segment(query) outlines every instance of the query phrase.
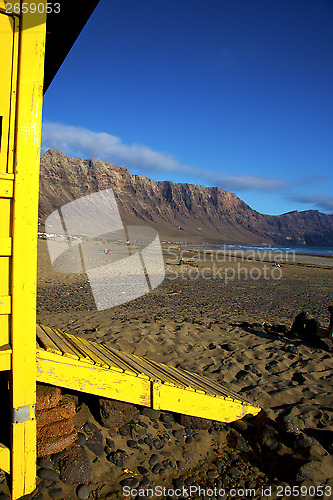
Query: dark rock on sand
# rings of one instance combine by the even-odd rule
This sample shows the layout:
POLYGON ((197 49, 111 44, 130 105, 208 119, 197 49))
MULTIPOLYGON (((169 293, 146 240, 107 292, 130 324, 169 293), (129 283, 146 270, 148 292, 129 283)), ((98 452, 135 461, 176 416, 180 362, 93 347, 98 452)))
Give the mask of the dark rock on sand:
POLYGON ((54 467, 54 462, 46 458, 42 458, 37 461, 38 466, 44 469, 53 469, 54 467))
POLYGON ((113 452, 107 457, 108 461, 109 461, 120 467, 122 467, 124 466, 126 461, 128 458, 128 454, 123 450, 118 450, 115 452, 113 452))
POLYGON ((233 429, 229 434, 225 435, 225 433, 222 433, 222 439, 226 439, 229 445, 230 446, 237 450, 247 453, 251 450, 250 449, 247 442, 243 436, 240 433, 233 429))
POLYGON ((63 492, 62 488, 58 487, 59 488, 54 488, 49 491, 48 494, 50 498, 56 498, 60 496, 63 492))
POLYGON ((138 466, 137 469, 140 474, 144 476, 148 475, 149 472, 146 468, 142 466, 138 466))
POLYGON ((103 436, 101 432, 97 427, 96 425, 90 422, 90 423, 85 424, 84 429, 86 433, 87 438, 86 442, 86 446, 97 456, 101 456, 103 453, 103 436))
POLYGON ((139 486, 140 482, 138 478, 127 478, 120 481, 120 485, 124 487, 124 486, 128 486, 132 488, 137 488, 135 487, 139 486))
POLYGON ((99 400, 99 410, 100 418, 102 425, 109 428, 110 432, 114 432, 122 426, 131 421, 132 417, 137 413, 137 409, 133 404, 101 398, 99 400))
POLYGON ((129 424, 126 424, 119 429, 119 434, 122 436, 129 436, 131 433, 131 429, 129 424))
POLYGON ((152 473, 155 474, 159 473, 159 472, 162 467, 163 466, 159 463, 156 463, 152 468, 152 473))
POLYGON ((43 468, 38 470, 37 474, 39 478, 44 479, 48 481, 55 481, 59 480, 59 475, 56 471, 48 469, 43 469, 43 468))
POLYGON ((141 414, 150 418, 154 418, 156 419, 160 418, 161 411, 157 410, 151 408, 145 407, 141 412, 141 414))
POLYGON ((127 440, 127 446, 131 448, 136 448, 138 445, 137 441, 135 440, 127 440))
POLYGON ((115 447, 115 443, 114 440, 110 439, 111 438, 106 438, 106 442, 108 447, 113 448, 115 447))
POLYGON ((180 415, 180 424, 185 427, 192 429, 205 430, 209 429, 212 423, 212 421, 208 419, 197 417, 185 415, 180 415))
POLYGON ((66 455, 66 450, 67 449, 63 450, 62 451, 51 455, 51 459, 53 462, 57 462, 66 455))
POLYGON ((263 423, 259 428, 256 437, 260 445, 264 446, 271 450, 272 451, 276 450, 279 446, 279 437, 278 433, 275 428, 265 423, 263 423))
POLYGON ((78 435, 78 437, 76 441, 75 440, 75 444, 79 445, 80 446, 84 446, 86 443, 87 439, 85 435, 83 433, 79 432, 78 435))
POLYGON ((91 460, 85 448, 74 446, 67 451, 65 456, 61 459, 59 463, 60 475, 61 480, 65 483, 78 484, 84 483, 88 483, 91 481, 93 474, 93 468, 91 460))
POLYGON ((172 414, 173 413, 165 413, 167 414, 163 414, 160 416, 160 420, 164 423, 168 423, 169 424, 173 422, 174 422, 174 418, 172 414))
POLYGON ((153 466, 159 462, 159 458, 157 454, 153 454, 153 456, 152 454, 149 460, 149 465, 152 466, 153 466))
POLYGON ((87 485, 83 484, 84 485, 79 485, 77 489, 77 497, 81 500, 86 500, 89 496, 90 493, 89 488, 87 485))
POLYGON ((151 450, 153 446, 153 440, 149 437, 145 437, 144 439, 144 443, 148 445, 150 448, 151 450))
POLYGON ((309 316, 306 312, 302 311, 301 313, 296 316, 291 328, 291 332, 303 333, 304 331, 305 321, 309 320, 309 316))

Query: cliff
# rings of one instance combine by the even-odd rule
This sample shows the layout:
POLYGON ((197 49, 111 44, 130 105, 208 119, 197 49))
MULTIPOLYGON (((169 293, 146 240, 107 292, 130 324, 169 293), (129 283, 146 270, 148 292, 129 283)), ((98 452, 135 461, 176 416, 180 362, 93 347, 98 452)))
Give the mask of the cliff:
POLYGON ((296 211, 276 216, 264 215, 252 209, 234 194, 216 187, 206 187, 198 185, 165 181, 154 181, 141 175, 131 175, 128 170, 97 159, 83 159, 69 157, 56 150, 48 150, 41 158, 39 220, 43 221, 55 209, 70 201, 91 193, 110 188, 114 191, 123 222, 127 225, 148 225, 156 228, 162 240, 219 243, 300 245, 333 246, 333 215, 327 215, 314 210, 300 212, 296 211))

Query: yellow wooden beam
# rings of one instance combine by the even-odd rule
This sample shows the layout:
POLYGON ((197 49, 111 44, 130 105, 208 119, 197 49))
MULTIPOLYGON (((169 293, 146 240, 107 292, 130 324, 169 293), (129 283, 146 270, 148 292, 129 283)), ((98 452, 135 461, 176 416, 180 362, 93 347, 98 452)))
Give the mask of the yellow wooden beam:
POLYGON ((31 492, 35 488, 36 474, 36 423, 34 415, 36 396, 36 356, 35 358, 37 252, 39 167, 43 89, 44 55, 46 12, 44 0, 38 2, 44 4, 44 13, 32 12, 29 5, 35 2, 28 0, 28 12, 20 14, 19 59, 17 77, 17 91, 11 94, 11 108, 13 113, 16 106, 15 129, 15 153, 12 172, 15 174, 12 225, 12 280, 11 284, 12 302, 11 330, 12 360, 12 401, 13 413, 11 455, 12 498, 16 499, 31 492))
POLYGON ((37 381, 46 383, 99 396, 147 406, 151 406, 151 389, 149 381, 146 377, 132 375, 90 364, 41 350, 37 350, 37 381))
POLYGON ((187 415, 194 415, 198 417, 225 422, 231 422, 242 418, 246 415, 257 415, 260 411, 259 407, 249 404, 241 400, 225 396, 213 396, 199 392, 193 392, 159 382, 154 382, 153 387, 153 408, 160 410, 170 410, 187 415))
POLYGON ((7 447, 0 443, 0 469, 9 474, 10 472, 10 451, 7 447))
POLYGON ((7 315, 11 313, 11 297, 9 296, 0 296, 0 314, 7 314, 7 315))
POLYGON ((5 345, 0 346, 0 371, 4 371, 12 369, 11 368, 11 364, 12 350, 9 344, 5 345))
POLYGON ((86 340, 66 333, 59 330, 37 325, 37 380, 43 382, 79 391, 163 410, 167 410, 194 416, 226 422, 230 422, 240 419, 248 414, 257 415, 261 408, 252 404, 225 387, 200 375, 151 361, 145 358, 117 350, 106 345, 86 340), (71 353, 74 348, 77 356, 70 358, 71 353))
POLYGON ((0 237, 0 256, 9 256, 11 255, 12 245, 12 238, 10 237, 4 238, 0 237))

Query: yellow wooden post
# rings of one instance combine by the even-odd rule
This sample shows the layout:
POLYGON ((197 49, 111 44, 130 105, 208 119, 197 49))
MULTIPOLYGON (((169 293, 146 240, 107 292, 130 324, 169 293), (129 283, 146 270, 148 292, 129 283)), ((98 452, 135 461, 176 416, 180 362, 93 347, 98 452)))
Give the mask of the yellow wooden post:
MULTIPOLYGON (((12 425, 10 453, 10 469, 12 485, 12 498, 16 499, 31 492, 35 488, 36 466, 36 431, 35 410, 36 388, 36 295, 38 192, 44 59, 46 8, 44 0, 21 2, 21 8, 9 14, 8 3, 0 0, 0 43, 0 49, 6 55, 1 60, 1 87, 0 108, 2 140, 0 155, 0 194, 1 222, 0 246, 6 253, 1 253, 1 270, 5 270, 0 277, 0 308, 1 346, 12 356, 8 367, 8 356, 2 366, 3 370, 10 368, 10 387, 12 403, 12 425), (40 6, 36 12, 36 3, 40 6)), ((3 451, 4 458, 9 456, 3 451)))

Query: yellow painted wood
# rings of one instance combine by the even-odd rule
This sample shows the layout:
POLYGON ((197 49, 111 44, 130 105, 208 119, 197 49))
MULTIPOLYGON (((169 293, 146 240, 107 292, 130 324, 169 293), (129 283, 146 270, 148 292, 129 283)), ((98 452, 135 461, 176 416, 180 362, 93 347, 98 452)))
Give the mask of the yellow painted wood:
POLYGON ((174 385, 183 387, 187 387, 187 384, 185 384, 181 381, 173 376, 169 376, 166 372, 161 372, 159 364, 151 362, 150 360, 133 355, 127 355, 128 357, 132 357, 137 360, 140 364, 145 369, 146 373, 149 373, 152 379, 160 379, 163 374, 163 380, 168 382, 174 385))
POLYGON ((9 257, 5 257, 1 256, 0 259, 0 297, 9 294, 9 257))
POLYGON ((6 345, 10 343, 9 334, 9 316, 7 315, 0 315, 0 347, 6 345))
POLYGON ((115 355, 115 353, 109 350, 105 345, 99 343, 98 348, 102 350, 104 354, 112 360, 116 365, 118 367, 124 371, 124 373, 130 373, 128 374, 134 373, 138 376, 140 377, 144 377, 146 376, 138 371, 139 370, 134 371, 130 368, 128 364, 123 361, 121 357, 115 355))
POLYGON ((110 398, 142 405, 150 406, 150 395, 151 389, 149 381, 143 378, 118 372, 97 366, 93 366, 79 362, 74 363, 71 359, 48 353, 48 357, 53 357, 53 360, 47 359, 42 351, 37 351, 37 381, 47 383, 103 397, 110 398))
POLYGON ((79 359, 79 357, 70 347, 63 336, 61 336, 57 335, 56 331, 54 331, 50 328, 43 326, 43 329, 46 334, 54 343, 61 351, 63 356, 75 359, 79 359))
POLYGON ((247 414, 255 415, 259 412, 260 408, 248 402, 225 387, 196 374, 157 363, 135 355, 122 352, 108 346, 70 335, 60 331, 51 329, 44 326, 43 329, 37 328, 37 337, 40 345, 40 332, 43 336, 46 331, 54 333, 50 336, 56 344, 60 346, 60 339, 72 340, 74 345, 85 352, 87 358, 71 359, 62 355, 62 351, 52 352, 48 346, 44 349, 37 349, 38 380, 40 381, 102 396, 145 405, 158 409, 175 411, 181 413, 228 422, 236 420, 247 414), (90 356, 94 361, 94 367, 85 360, 90 356), (128 393, 129 388, 133 393, 128 393))
POLYGON ((10 452, 9 448, 0 443, 0 469, 1 469, 7 473, 9 474, 10 472, 10 452))
POLYGON ((0 171, 0 181, 2 180, 6 180, 6 181, 10 180, 13 181, 15 177, 14 174, 10 173, 1 173, 0 171))
POLYGON ((0 296, 0 315, 7 315, 11 313, 11 296, 7 296, 9 295, 5 296, 0 296))
POLYGON ((16 119, 17 99, 17 95, 18 87, 17 89, 18 75, 18 64, 16 63, 19 59, 19 52, 20 30, 20 19, 17 15, 13 19, 14 23, 13 54, 13 59, 14 63, 12 69, 11 103, 10 111, 9 134, 8 140, 7 171, 8 175, 13 175, 15 168, 15 152, 16 130, 16 119))
POLYGON ((0 160, 0 172, 2 173, 7 172, 8 140, 9 136, 10 111, 12 82, 12 63, 13 51, 14 29, 14 20, 9 16, 4 14, 0 14, 0 45, 1 49, 0 66, 0 117, 2 117, 2 130, 1 137, 0 160))
POLYGON ((39 325, 36 326, 36 331, 38 339, 41 344, 42 347, 48 352, 52 352, 56 354, 62 355, 62 351, 61 350, 46 333, 43 327, 39 325))
MULTIPOLYGON (((45 14, 29 13, 20 15, 20 36, 17 81, 12 84, 11 91, 17 88, 16 96, 11 92, 12 103, 16 101, 16 109, 12 106, 11 113, 15 113, 15 153, 12 163, 8 168, 8 172, 15 172, 12 223, 12 233, 1 237, 13 236, 12 252, 11 292, 12 298, 11 334, 12 356, 12 407, 18 410, 24 406, 34 407, 36 395, 36 363, 35 359, 36 345, 35 333, 36 329, 36 302, 38 194, 42 99, 43 94, 44 50, 45 40, 45 14)), ((25 422, 12 424, 11 466, 12 498, 16 499, 31 492, 35 488, 36 468, 36 420, 31 418, 25 422)), ((15 58, 15 47, 12 45, 12 50, 15 58)))
POLYGON ((5 345, 0 346, 0 371, 7 371, 11 369, 11 362, 12 350, 9 344, 5 345))
POLYGON ((11 255, 12 245, 12 238, 9 237, 5 238, 0 237, 0 256, 9 256, 11 255))
POLYGON ((1 177, 0 180, 0 197, 3 198, 12 198, 13 196, 13 187, 14 185, 13 180, 8 179, 1 177))
POLYGON ((153 374, 147 370, 141 365, 140 365, 135 361, 133 362, 128 355, 121 351, 119 351, 108 346, 104 344, 103 347, 106 351, 111 352, 109 353, 116 357, 115 358, 124 363, 124 366, 126 366, 128 370, 132 370, 139 375, 144 374, 148 375, 148 377, 153 377, 153 374))
POLYGON ((73 347, 80 356, 80 361, 83 361, 89 364, 94 364, 94 362, 85 349, 79 341, 74 335, 66 334, 67 340, 71 343, 73 347))
POLYGON ((155 382, 153 388, 153 408, 160 410, 170 410, 188 415, 193 415, 214 420, 226 422, 231 422, 242 418, 248 414, 255 415, 260 412, 260 408, 253 405, 248 405, 239 400, 235 400, 229 397, 213 397, 209 395, 190 392, 176 387, 172 387, 166 384, 155 382))
MULTIPOLYGON (((99 347, 97 343, 93 343, 92 349, 90 349, 90 345, 82 345, 82 343, 81 339, 78 339, 78 341, 77 345, 81 344, 82 351, 85 350, 85 352, 86 358, 87 360, 91 350, 95 353, 93 354, 104 363, 104 367, 110 369, 114 370, 120 373, 124 373, 124 370, 114 363, 114 362, 110 355, 110 357, 108 357, 106 353, 99 347)), ((91 361, 93 360, 90 357, 91 361)))
POLYGON ((82 351, 86 354, 84 355, 87 356, 93 361, 94 365, 99 367, 108 368, 108 365, 100 358, 98 354, 96 354, 95 349, 89 349, 89 342, 83 339, 79 338, 77 340, 77 344, 81 346, 82 351))
POLYGON ((11 212, 11 206, 12 202, 10 199, 0 198, 0 237, 3 238, 7 238, 11 236, 10 232, 11 212))

